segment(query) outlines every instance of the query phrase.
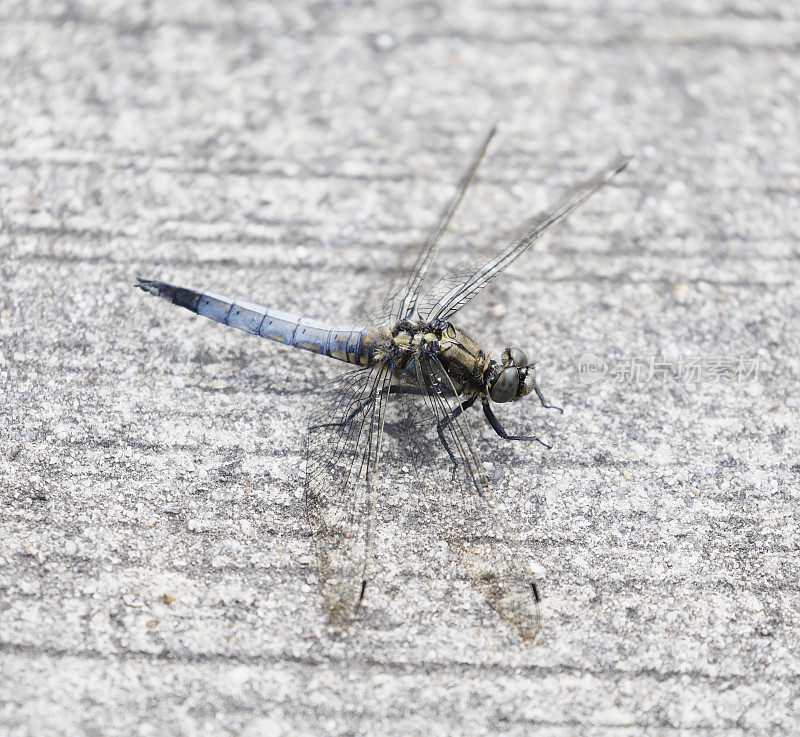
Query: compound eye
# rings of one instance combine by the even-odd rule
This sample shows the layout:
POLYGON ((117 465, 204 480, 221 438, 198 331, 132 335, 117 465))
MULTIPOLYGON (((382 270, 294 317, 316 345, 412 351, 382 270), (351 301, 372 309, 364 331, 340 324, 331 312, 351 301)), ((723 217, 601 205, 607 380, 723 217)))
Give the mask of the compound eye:
POLYGON ((528 359, 526 353, 520 349, 515 347, 516 348, 510 348, 509 351, 510 356, 512 365, 518 368, 528 365, 528 359))
POLYGON ((522 389, 519 396, 525 396, 535 389, 535 371, 531 367, 526 375, 524 380, 522 389))
POLYGON ((490 389, 490 397, 494 402, 501 403, 509 402, 516 397, 519 386, 519 372, 516 368, 510 367, 502 370, 490 389))

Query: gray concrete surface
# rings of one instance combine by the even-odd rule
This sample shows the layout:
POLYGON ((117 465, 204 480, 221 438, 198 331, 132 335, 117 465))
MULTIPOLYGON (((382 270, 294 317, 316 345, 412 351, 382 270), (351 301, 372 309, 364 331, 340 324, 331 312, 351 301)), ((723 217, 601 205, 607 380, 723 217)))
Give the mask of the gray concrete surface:
POLYGON ((792 1, 464 3, 28 2, 0 1, 0 212, 0 731, 3 735, 312 734, 355 735, 473 735, 796 734, 800 726, 800 649, 798 572, 798 268, 800 228, 800 14, 792 1), (538 570, 544 598, 542 637, 523 648, 462 578, 415 495, 381 498, 372 579, 361 621, 343 638, 325 627, 301 502, 304 422, 312 392, 339 367, 200 320, 129 288, 137 273, 249 298, 315 316, 348 317, 366 288, 389 275, 397 253, 424 234, 488 124, 501 124, 492 152, 441 256, 449 263, 475 251, 621 149, 636 155, 635 165, 512 269, 462 320, 492 347, 519 343, 541 359, 541 383, 563 417, 524 402, 502 411, 511 426, 541 431, 554 450, 503 445, 474 418, 483 457, 493 463, 498 496, 538 570), (577 369, 584 353, 608 367, 602 382, 584 383, 577 369), (736 358, 759 375, 714 377, 736 358))

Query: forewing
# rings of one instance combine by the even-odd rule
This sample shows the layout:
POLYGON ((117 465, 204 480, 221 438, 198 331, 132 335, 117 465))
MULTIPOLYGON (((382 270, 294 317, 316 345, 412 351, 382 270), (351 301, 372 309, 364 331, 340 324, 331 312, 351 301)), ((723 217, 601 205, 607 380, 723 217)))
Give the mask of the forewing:
POLYGON ((529 221, 526 230, 517 238, 497 249, 493 256, 457 269, 443 277, 420 302, 419 312, 428 322, 438 319, 447 320, 464 307, 482 291, 549 229, 564 219, 626 166, 631 158, 621 156, 588 179, 571 189, 555 204, 529 221))
POLYGON ((417 362, 417 381, 428 390, 425 397, 401 395, 409 453, 424 488, 429 510, 442 536, 458 559, 463 570, 495 611, 527 642, 534 640, 540 625, 538 595, 533 575, 527 559, 509 525, 498 506, 476 449, 468 423, 463 415, 449 423, 444 422, 460 406, 453 385, 438 360, 431 358, 417 362), (441 426, 444 437, 458 463, 455 468, 437 433, 437 423, 441 426))
POLYGON ((435 225, 424 242, 411 267, 410 259, 400 258, 401 262, 408 260, 409 273, 395 282, 389 289, 384 297, 374 306, 363 306, 360 311, 370 324, 393 324, 399 320, 413 315, 424 283, 438 250, 441 239, 452 221, 455 214, 474 178, 488 146, 497 131, 494 125, 477 151, 469 167, 460 180, 455 194, 442 211, 435 225))
POLYGON ((349 372, 330 382, 321 392, 314 403, 309 422, 305 492, 306 509, 316 553, 320 586, 331 623, 341 629, 346 628, 354 616, 359 605, 370 551, 372 513, 386 404, 391 378, 391 368, 383 363, 371 368, 349 372))

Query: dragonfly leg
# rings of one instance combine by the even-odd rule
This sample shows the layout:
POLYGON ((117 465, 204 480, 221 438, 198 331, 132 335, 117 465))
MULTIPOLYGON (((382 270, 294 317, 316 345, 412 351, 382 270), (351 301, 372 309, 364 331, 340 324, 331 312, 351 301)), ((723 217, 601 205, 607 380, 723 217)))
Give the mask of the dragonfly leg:
POLYGON ((452 479, 455 480, 458 467, 458 462, 448 443, 444 434, 444 429, 458 418, 461 414, 472 406, 476 399, 477 395, 473 395, 462 402, 447 416, 442 418, 437 424, 437 433, 453 464, 452 475, 452 479))
POLYGON ((501 438, 509 440, 516 440, 535 441, 543 445, 548 449, 552 447, 536 436, 529 436, 509 435, 503 427, 499 420, 494 414, 488 402, 484 399, 483 406, 483 410, 486 417, 493 429, 501 438))
POLYGON ((309 430, 312 430, 329 427, 345 427, 350 424, 357 415, 375 401, 375 396, 371 396, 366 399, 357 403, 356 407, 349 413, 345 419, 339 422, 323 423, 317 425, 309 426, 309 430))
MULTIPOLYGON (((312 430, 327 427, 345 427, 350 424, 357 415, 364 410, 375 401, 375 397, 371 396, 366 399, 359 402, 353 410, 349 413, 345 419, 340 422, 330 423, 326 423, 308 427, 312 430)), ((422 395, 428 393, 419 387, 399 385, 392 385, 389 390, 389 394, 399 394, 422 395)))
POLYGON ((534 384, 534 390, 538 397, 542 406, 547 409, 555 409, 563 414, 563 409, 554 405, 551 405, 547 403, 538 385, 534 384))

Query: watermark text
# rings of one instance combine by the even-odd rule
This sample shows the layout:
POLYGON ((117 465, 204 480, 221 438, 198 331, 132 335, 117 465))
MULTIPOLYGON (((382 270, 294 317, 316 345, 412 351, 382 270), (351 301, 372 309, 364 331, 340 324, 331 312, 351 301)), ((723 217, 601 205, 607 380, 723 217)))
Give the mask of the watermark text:
POLYGON ((580 358, 578 364, 579 381, 586 384, 593 384, 601 381, 623 384, 643 384, 668 381, 683 383, 727 382, 732 383, 745 383, 756 382, 763 367, 763 360, 757 357, 739 356, 726 356, 680 357, 669 359, 657 355, 624 357, 607 361, 592 353, 584 353, 580 358))

